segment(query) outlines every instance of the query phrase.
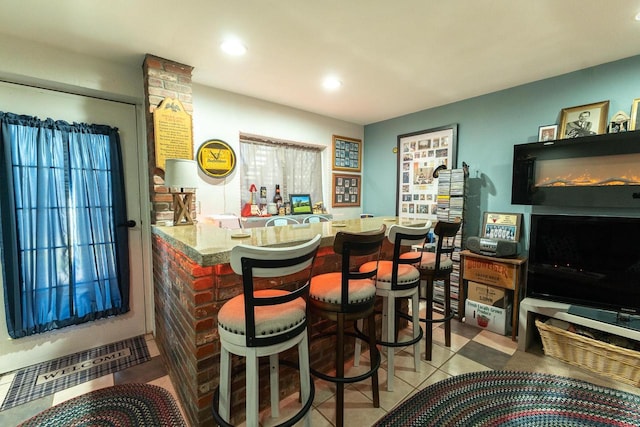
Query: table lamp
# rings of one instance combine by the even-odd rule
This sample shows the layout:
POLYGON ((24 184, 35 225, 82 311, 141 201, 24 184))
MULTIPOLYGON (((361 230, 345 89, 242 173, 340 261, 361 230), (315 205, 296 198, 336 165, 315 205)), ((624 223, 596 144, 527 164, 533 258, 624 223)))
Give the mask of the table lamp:
POLYGON ((165 166, 165 175, 164 184, 173 196, 174 220, 174 225, 193 225, 191 206, 195 192, 194 189, 198 187, 198 177, 196 161, 184 159, 166 159, 165 166), (179 188, 179 192, 171 192, 172 188, 179 188), (191 192, 184 191, 191 188, 191 192))

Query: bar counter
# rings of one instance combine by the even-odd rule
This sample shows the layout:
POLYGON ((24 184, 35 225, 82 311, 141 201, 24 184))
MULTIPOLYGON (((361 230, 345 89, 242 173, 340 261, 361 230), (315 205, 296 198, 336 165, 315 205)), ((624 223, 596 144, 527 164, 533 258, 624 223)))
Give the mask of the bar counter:
MULTIPOLYGON (((238 244, 278 247, 299 244, 321 233, 322 239, 314 267, 314 274, 335 271, 340 267, 340 258, 331 250, 335 236, 340 231, 361 232, 379 229, 384 223, 388 228, 393 224, 424 226, 425 220, 409 220, 392 217, 375 217, 371 218, 235 230, 223 229, 207 223, 176 227, 152 226, 153 265, 156 341, 165 359, 169 373, 190 425, 197 426, 215 426, 210 410, 214 390, 218 386, 220 348, 217 329, 217 312, 226 301, 242 292, 241 278, 232 271, 229 265, 231 249, 238 244), (243 232, 247 237, 238 237, 243 232)), ((311 354, 312 367, 333 367, 335 351, 327 342, 316 345, 312 343, 311 354)), ((233 375, 232 396, 232 414, 239 413, 244 417, 244 374, 233 375)), ((296 382, 294 372, 282 375, 281 384, 288 384, 281 391, 286 393, 295 391, 296 382)), ((382 257, 389 259, 392 254, 392 245, 385 241, 382 257)), ((322 328, 314 320, 310 319, 310 328, 322 328)), ((268 382, 265 378, 260 385, 261 389, 268 390, 268 382)), ((242 366, 235 357, 233 367, 242 366)), ((242 419, 231 419, 235 424, 242 419)))

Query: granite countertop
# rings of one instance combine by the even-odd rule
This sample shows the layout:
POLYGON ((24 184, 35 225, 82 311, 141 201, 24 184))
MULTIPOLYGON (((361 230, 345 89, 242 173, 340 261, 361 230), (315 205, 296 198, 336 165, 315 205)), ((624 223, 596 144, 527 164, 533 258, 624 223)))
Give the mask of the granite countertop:
POLYGON ((257 246, 290 246, 302 243, 311 239, 317 234, 322 235, 321 246, 332 246, 337 231, 360 232, 375 230, 385 224, 389 227, 394 224, 413 225, 419 226, 425 224, 427 220, 417 220, 399 219, 395 217, 374 217, 372 218, 356 219, 305 224, 298 224, 233 230, 221 228, 209 223, 200 223, 193 225, 171 226, 152 226, 152 233, 163 239, 200 265, 205 266, 228 263, 230 259, 230 252, 233 247, 240 244, 247 244, 257 246))

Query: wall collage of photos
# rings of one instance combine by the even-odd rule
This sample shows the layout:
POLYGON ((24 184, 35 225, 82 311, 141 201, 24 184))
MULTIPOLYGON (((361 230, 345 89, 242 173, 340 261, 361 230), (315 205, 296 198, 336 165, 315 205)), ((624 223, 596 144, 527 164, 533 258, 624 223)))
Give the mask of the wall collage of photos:
POLYGON ((432 176, 434 172, 439 166, 451 167, 453 150, 453 129, 443 129, 414 134, 402 135, 398 137, 400 160, 399 201, 398 216, 403 217, 421 219, 436 219, 437 212, 438 180, 432 176))

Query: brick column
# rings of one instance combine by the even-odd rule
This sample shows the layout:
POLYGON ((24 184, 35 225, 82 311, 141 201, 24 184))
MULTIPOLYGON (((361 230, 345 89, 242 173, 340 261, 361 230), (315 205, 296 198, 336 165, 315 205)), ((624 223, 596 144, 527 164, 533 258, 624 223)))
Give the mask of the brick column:
MULTIPOLYGON (((192 114, 193 110, 192 95, 192 83, 191 76, 193 67, 185 65, 147 54, 144 59, 143 68, 145 100, 145 113, 147 136, 147 147, 149 171, 149 190, 152 206, 151 221, 152 225, 158 221, 173 220, 172 196, 164 185, 164 171, 156 167, 154 122, 153 113, 160 103, 166 98, 172 98, 177 99, 183 104, 185 111, 192 114)), ((195 196, 191 210, 195 213, 195 196)))

